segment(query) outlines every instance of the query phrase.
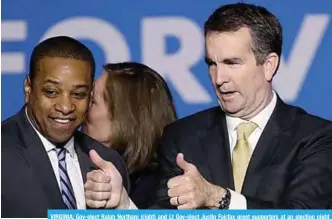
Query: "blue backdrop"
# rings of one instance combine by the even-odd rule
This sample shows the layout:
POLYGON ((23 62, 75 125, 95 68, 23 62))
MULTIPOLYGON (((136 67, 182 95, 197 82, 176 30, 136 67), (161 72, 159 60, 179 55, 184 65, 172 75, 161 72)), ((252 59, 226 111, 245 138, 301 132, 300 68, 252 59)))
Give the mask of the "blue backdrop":
MULTIPOLYGON (((179 116, 182 117, 217 104, 215 96, 207 74, 207 68, 204 62, 204 50, 203 25, 205 20, 213 10, 222 4, 229 3, 236 1, 208 0, 174 0, 160 1, 142 0, 138 1, 130 0, 70 0, 45 1, 41 0, 3 0, 2 5, 2 81, 1 92, 2 104, 1 115, 3 120, 15 113, 20 109, 23 103, 23 81, 27 73, 29 56, 34 46, 42 39, 56 35, 69 35, 83 41, 93 50, 98 66, 96 76, 100 76, 102 63, 132 60, 142 62, 151 66, 161 73, 170 85, 175 101, 179 116)), ((285 101, 302 107, 311 113, 332 120, 332 74, 329 67, 332 61, 332 0, 317 0, 313 1, 295 0, 280 0, 276 1, 266 0, 244 2, 260 4, 268 8, 279 17, 284 29, 284 44, 282 62, 279 72, 274 80, 274 87, 285 101)))

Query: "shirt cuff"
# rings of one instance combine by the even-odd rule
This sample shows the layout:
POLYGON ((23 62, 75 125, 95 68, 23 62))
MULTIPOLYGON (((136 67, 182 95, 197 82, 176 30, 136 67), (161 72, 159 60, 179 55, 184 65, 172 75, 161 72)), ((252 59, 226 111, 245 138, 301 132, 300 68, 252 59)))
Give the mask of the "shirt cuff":
POLYGON ((134 203, 133 203, 131 199, 129 199, 130 203, 128 209, 130 210, 134 210, 138 209, 134 203))
POLYGON ((229 189, 229 190, 231 194, 231 198, 229 208, 230 210, 235 209, 247 209, 247 204, 245 196, 244 196, 241 194, 235 192, 229 189))

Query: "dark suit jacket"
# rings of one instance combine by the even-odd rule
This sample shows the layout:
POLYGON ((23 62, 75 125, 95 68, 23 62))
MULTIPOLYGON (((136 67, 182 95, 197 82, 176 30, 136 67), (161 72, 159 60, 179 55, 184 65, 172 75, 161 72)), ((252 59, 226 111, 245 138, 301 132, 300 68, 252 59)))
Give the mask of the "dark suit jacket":
MULTIPOLYGON (((1 128, 2 145, 1 148, 1 172, 2 176, 1 181, 1 216, 6 217, 27 218, 25 217, 43 218, 47 217, 47 209, 64 209, 66 208, 61 196, 59 187, 48 156, 42 143, 39 137, 27 119, 24 108, 17 114, 2 123, 1 128)), ((83 180, 85 183, 87 172, 95 168, 92 163, 88 154, 89 150, 94 149, 106 160, 110 161, 116 166, 123 178, 123 183, 128 192, 129 178, 124 162, 118 153, 104 147, 99 143, 80 132, 76 131, 74 135, 74 144, 81 168, 83 180)))
MULTIPOLYGON (((246 197, 248 209, 271 208, 277 208, 281 209, 290 208, 300 209, 305 208, 313 209, 317 208, 324 209, 331 207, 332 203, 332 127, 331 122, 308 114, 302 109, 285 104, 278 98, 276 107, 263 132, 257 144, 248 167, 242 191, 241 193, 246 197)), ((196 166, 204 178, 213 184, 234 190, 234 186, 227 128, 224 112, 217 106, 177 121, 165 128, 160 150, 161 180, 158 186, 157 197, 154 208, 171 208, 167 194, 167 181, 171 178, 183 173, 176 164, 176 155, 180 152, 184 153, 184 159, 196 166)))
POLYGON ((135 174, 131 175, 130 174, 131 185, 131 189, 129 195, 131 199, 139 209, 147 209, 153 202, 155 198, 155 194, 157 183, 157 173, 155 169, 147 168, 135 174))

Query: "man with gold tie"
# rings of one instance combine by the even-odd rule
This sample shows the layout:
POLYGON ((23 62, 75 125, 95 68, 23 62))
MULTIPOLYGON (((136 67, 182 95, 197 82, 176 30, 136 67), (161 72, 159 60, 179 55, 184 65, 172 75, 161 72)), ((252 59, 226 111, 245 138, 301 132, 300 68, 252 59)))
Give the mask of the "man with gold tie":
POLYGON ((285 104, 272 88, 272 80, 279 67, 282 48, 282 28, 276 17, 263 7, 242 3, 223 6, 214 11, 205 23, 204 29, 205 33, 206 60, 210 77, 218 99, 219 106, 208 109, 177 121, 165 128, 160 148, 160 181, 154 208, 167 208, 190 209, 204 208, 217 209, 248 209, 271 208, 284 209, 317 208, 321 209, 332 208, 332 122, 306 113, 303 109, 285 104))
POLYGON ((272 80, 278 69, 282 50, 282 29, 278 19, 265 8, 243 3, 237 3, 223 6, 214 11, 205 23, 204 29, 205 33, 206 61, 208 69, 220 106, 205 110, 180 120, 166 127, 161 146, 161 178, 156 201, 158 207, 185 209, 206 208, 217 209, 300 208, 332 208, 332 122, 307 114, 303 109, 285 104, 272 88, 272 80))

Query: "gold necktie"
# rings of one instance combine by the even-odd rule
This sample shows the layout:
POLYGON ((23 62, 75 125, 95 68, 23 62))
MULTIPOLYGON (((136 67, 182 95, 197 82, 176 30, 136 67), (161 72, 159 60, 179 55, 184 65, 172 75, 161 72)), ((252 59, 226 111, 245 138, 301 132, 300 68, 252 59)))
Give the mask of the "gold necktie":
POLYGON ((242 123, 237 126, 237 141, 235 146, 233 150, 232 161, 233 170, 233 174, 235 186, 235 191, 239 193, 241 192, 244 179, 246 172, 251 156, 252 152, 248 139, 251 133, 256 129, 257 125, 255 123, 249 122, 251 123, 242 123))

